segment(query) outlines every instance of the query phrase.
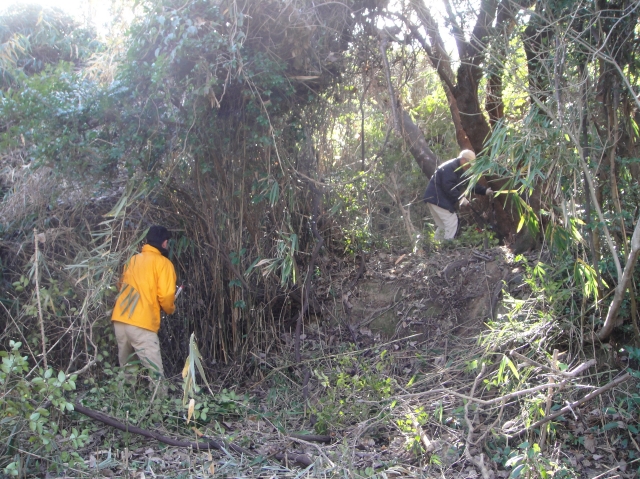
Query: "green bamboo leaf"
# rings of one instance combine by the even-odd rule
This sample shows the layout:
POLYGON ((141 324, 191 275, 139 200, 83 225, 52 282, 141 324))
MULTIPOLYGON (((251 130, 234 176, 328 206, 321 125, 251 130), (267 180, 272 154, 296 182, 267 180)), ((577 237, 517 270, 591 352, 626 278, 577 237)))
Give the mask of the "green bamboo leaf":
POLYGON ((123 196, 114 207, 114 208, 104 216, 108 217, 112 217, 115 218, 119 216, 122 210, 125 206, 127 203, 128 199, 128 195, 123 195, 123 196))
POLYGON ((497 375, 497 379, 498 383, 502 383, 504 379, 504 374, 505 364, 506 355, 502 360, 499 367, 497 375))
POLYGON ((291 274, 292 264, 291 266, 290 258, 286 258, 283 263, 282 267, 281 282, 282 284, 286 284, 291 274))
POLYGON ((276 202, 278 198, 279 194, 279 185, 277 181, 274 181, 271 190, 269 194, 269 201, 271 206, 273 206, 276 202))
MULTIPOLYGON (((196 365, 200 374, 208 389, 210 389, 210 387, 206 378, 206 376, 200 360, 199 359, 196 361, 196 365)), ((199 352, 198 355, 200 357, 199 352)))
POLYGON ((506 361, 506 363, 509 367, 516 378, 519 379, 519 374, 516 367, 512 361, 506 356, 504 356, 504 358, 506 361))
POLYGON ((249 276, 253 270, 261 260, 260 256, 258 256, 246 270, 244 273, 244 276, 249 276))
POLYGON ((508 459, 505 464, 505 467, 511 467, 517 465, 524 460, 524 455, 517 455, 508 459))

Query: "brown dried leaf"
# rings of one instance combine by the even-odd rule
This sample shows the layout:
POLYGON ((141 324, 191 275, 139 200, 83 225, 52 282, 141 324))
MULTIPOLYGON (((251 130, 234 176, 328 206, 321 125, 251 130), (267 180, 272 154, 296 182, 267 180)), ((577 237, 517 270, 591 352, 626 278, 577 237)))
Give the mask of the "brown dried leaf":
POLYGON ((372 336, 372 332, 369 328, 363 327, 361 327, 359 332, 364 336, 370 337, 372 336))
POLYGON ((195 409, 195 401, 192 397, 189 402, 188 411, 187 423, 188 425, 195 409))
POLYGON ((584 437, 584 446, 589 452, 593 454, 595 451, 595 441, 593 435, 589 435, 584 437))

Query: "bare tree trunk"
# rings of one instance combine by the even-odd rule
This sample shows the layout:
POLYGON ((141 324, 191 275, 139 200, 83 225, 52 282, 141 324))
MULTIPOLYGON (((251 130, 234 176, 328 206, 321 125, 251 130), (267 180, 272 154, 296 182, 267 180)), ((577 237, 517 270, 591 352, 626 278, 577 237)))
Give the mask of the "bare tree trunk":
POLYGON ((391 108, 394 127, 397 133, 401 135, 400 116, 398 110, 398 102, 396 98, 396 95, 391 76, 391 72, 386 51, 388 41, 385 33, 381 32, 379 34, 379 47, 382 60, 384 67, 385 74, 389 95, 389 100, 391 108))
POLYGON ((431 178, 437 167, 439 162, 437 157, 433 151, 429 148, 422 132, 418 126, 413 121, 407 111, 401 110, 401 130, 403 139, 408 143, 410 152, 427 178, 431 178))
POLYGON ((618 312, 631 278, 633 274, 640 249, 640 217, 636 224, 632 238, 630 247, 630 251, 621 277, 616 287, 613 300, 609 308, 605 321, 601 330, 597 334, 597 339, 602 341, 608 338, 617 322, 618 312))
MULTIPOLYGON (((630 132, 629 149, 630 157, 637 157, 638 146, 636 142, 640 139, 634 136, 630 132)), ((636 162, 630 165, 630 172, 633 179, 636 183, 640 183, 640 164, 636 162)), ((640 111, 636 110, 635 115, 631 116, 630 114, 630 119, 633 118, 636 124, 640 124, 640 111)), ((628 128, 632 131, 634 129, 628 128)))
POLYGON ((493 128, 497 122, 501 120, 504 116, 504 104, 502 98, 503 85, 502 82, 502 72, 498 73, 492 73, 487 80, 487 94, 485 102, 485 107, 489 116, 490 125, 493 128))
POLYGON ((363 82, 362 89, 362 94, 360 100, 361 127, 361 171, 365 171, 366 150, 365 139, 365 113, 364 108, 365 96, 371 82, 367 82, 366 75, 363 69, 362 82, 363 82))
POLYGON ((484 72, 480 66, 485 57, 487 41, 491 24, 495 16, 498 4, 497 0, 482 0, 478 13, 476 23, 468 42, 464 36, 463 30, 459 26, 456 18, 447 1, 448 19, 454 32, 461 64, 455 76, 457 84, 453 83, 454 74, 451 68, 451 61, 447 53, 437 24, 423 0, 411 0, 411 4, 431 40, 431 47, 427 52, 432 63, 437 70, 446 90, 449 90, 448 97, 456 132, 458 143, 461 148, 470 148, 477 152, 481 151, 490 132, 489 126, 480 107, 478 91, 479 82, 484 72))
POLYGON ((452 81, 453 72, 448 67, 448 61, 443 61, 433 53, 434 51, 422 36, 416 27, 403 17, 403 20, 414 36, 420 43, 430 60, 432 65, 437 71, 442 83, 447 99, 451 116, 455 130, 457 143, 461 149, 472 149, 473 147, 462 125, 461 117, 456 98, 453 93, 455 87, 452 81))
POLYGON ((610 174, 610 184, 613 203, 620 223, 621 243, 622 251, 627 252, 627 237, 619 194, 618 187, 616 165, 616 155, 619 139, 619 125, 617 112, 619 105, 619 82, 617 75, 613 75, 613 80, 612 91, 610 97, 610 102, 607 103, 608 109, 610 146, 608 151, 610 174))
MULTIPOLYGON (((596 248, 596 241, 597 231, 590 228, 592 217, 592 211, 590 185, 583 173, 583 186, 585 193, 584 197, 585 209, 585 222, 588 227, 588 241, 591 252, 591 260, 593 269, 596 273, 598 289, 601 294, 603 288, 599 265, 600 256, 599 245, 596 248)), ((579 65, 581 83, 581 91, 580 95, 582 112, 580 130, 580 138, 582 145, 583 162, 588 165, 589 150, 589 139, 588 132, 589 128, 588 109, 587 105, 588 95, 588 81, 589 77, 584 58, 579 65)))
POLYGON ((295 339, 295 359, 298 364, 301 362, 301 335, 303 319, 309 307, 309 291, 314 273, 317 258, 324 241, 317 228, 317 222, 320 211, 320 205, 322 197, 322 191, 313 183, 309 181, 309 186, 312 196, 312 214, 310 222, 312 233, 316 241, 309 263, 306 276, 303 284, 302 305, 296 322, 295 339))
POLYGON ((413 121, 410 115, 404 111, 398 101, 392 81, 390 69, 386 53, 387 42, 384 33, 380 33, 380 51, 383 62, 392 111, 394 126, 397 132, 404 140, 409 145, 409 149, 416 162, 427 178, 431 178, 437 167, 439 162, 437 157, 433 151, 429 148, 422 132, 419 128, 413 121))

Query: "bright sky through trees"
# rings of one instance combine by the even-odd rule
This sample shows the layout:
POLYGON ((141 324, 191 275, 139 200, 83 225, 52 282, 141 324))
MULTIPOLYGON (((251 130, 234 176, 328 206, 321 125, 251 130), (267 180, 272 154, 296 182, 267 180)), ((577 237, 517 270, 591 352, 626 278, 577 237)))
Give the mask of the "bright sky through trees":
POLYGON ((108 0, 0 0, 0 11, 15 4, 38 4, 49 7, 56 7, 61 9, 79 21, 88 25, 92 25, 100 32, 107 30, 110 23, 112 2, 108 0))
MULTIPOLYGON (((56 7, 61 9, 79 21, 86 25, 91 25, 96 28, 99 34, 105 34, 109 29, 112 17, 112 12, 114 7, 122 12, 123 2, 118 0, 0 0, 0 11, 14 4, 38 4, 50 7, 56 7)), ((456 52, 455 43, 452 36, 448 34, 448 29, 444 28, 442 31, 448 53, 454 58, 458 57, 456 52)), ((430 7, 436 18, 440 23, 444 22, 443 18, 445 14, 444 7, 441 2, 434 2, 430 7)), ((400 9, 398 0, 391 0, 388 8, 392 11, 395 9, 400 9)))

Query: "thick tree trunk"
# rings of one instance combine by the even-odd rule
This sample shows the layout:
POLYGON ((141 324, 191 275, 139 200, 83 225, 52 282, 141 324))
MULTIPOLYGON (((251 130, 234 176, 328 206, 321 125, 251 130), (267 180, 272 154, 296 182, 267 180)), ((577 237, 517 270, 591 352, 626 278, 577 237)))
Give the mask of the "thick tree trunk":
POLYGON ((411 31, 413 36, 418 40, 425 51, 432 65, 437 71, 440 78, 447 97, 449 107, 456 134, 456 139, 458 144, 461 149, 472 149, 473 147, 463 127, 457 101, 453 93, 455 87, 452 82, 453 74, 449 65, 448 60, 444 61, 434 52, 439 51, 439 49, 431 47, 420 34, 417 28, 413 25, 405 18, 403 18, 406 25, 411 31))
POLYGON ((610 189, 614 207, 618 218, 620 230, 620 241, 621 251, 627 253, 627 247, 626 243, 627 239, 626 231, 620 198, 618 188, 618 174, 616 162, 616 156, 619 139, 618 109, 620 101, 619 80, 616 75, 612 75, 611 91, 610 100, 607 104, 608 114, 608 125, 609 129, 608 142, 611 145, 607 153, 609 161, 610 189))
MULTIPOLYGON (((582 147, 582 152, 583 162, 588 164, 590 155, 589 138, 588 92, 588 77, 586 61, 586 57, 582 57, 579 66, 581 86, 580 89, 581 113, 580 140, 582 147)), ((598 290, 601 294, 603 287, 599 266, 600 256, 599 250, 596 248, 595 237, 598 231, 591 228, 592 214, 591 195, 589 183, 583 173, 584 203, 584 219, 587 226, 588 224, 588 241, 591 257, 592 267, 596 273, 598 290)))
POLYGON ((502 78, 502 72, 496 73, 490 75, 487 81, 487 94, 485 102, 485 107, 489 116, 490 125, 493 128, 497 122, 501 120, 504 116, 504 104, 502 98, 503 87, 502 78))
POLYGON ((460 114, 461 124, 468 138, 473 150, 477 153, 483 150, 485 142, 489 136, 491 131, 484 115, 480 108, 480 104, 478 96, 478 82, 471 67, 463 66, 458 70, 457 81, 457 85, 454 94, 460 114))
POLYGON ((454 74, 451 68, 451 61, 447 53, 437 24, 423 0, 411 0, 411 4, 430 39, 431 45, 425 48, 433 65, 436 69, 448 93, 450 107, 452 111, 452 118, 456 127, 458 143, 461 148, 472 148, 477 154, 482 150, 491 130, 480 104, 478 88, 484 72, 481 66, 484 61, 491 30, 491 25, 497 12, 498 0, 482 0, 478 13, 476 23, 469 40, 465 38, 463 30, 458 24, 458 20, 447 1, 446 5, 448 17, 456 42, 460 59, 460 66, 455 76, 455 85, 453 82, 454 74))
POLYGON ((454 24, 454 32, 458 46, 458 50, 461 61, 457 74, 457 84, 454 92, 461 115, 462 124, 476 153, 482 151, 484 144, 491 132, 489 125, 481 109, 479 98, 479 83, 484 73, 481 65, 485 60, 487 46, 490 36, 490 29, 496 14, 498 4, 498 0, 482 0, 475 25, 469 41, 461 34, 462 30, 455 24, 455 17, 449 11, 449 21, 454 24))

